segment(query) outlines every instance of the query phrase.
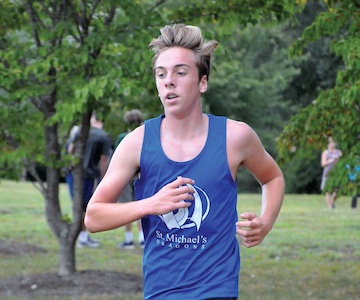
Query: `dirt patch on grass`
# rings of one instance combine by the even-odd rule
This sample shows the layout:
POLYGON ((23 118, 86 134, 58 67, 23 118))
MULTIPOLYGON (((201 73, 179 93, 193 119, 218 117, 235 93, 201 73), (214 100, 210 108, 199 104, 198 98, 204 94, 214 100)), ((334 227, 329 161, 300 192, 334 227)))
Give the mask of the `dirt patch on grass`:
POLYGON ((44 253, 48 252, 44 249, 40 247, 34 245, 23 243, 16 243, 11 241, 5 240, 0 240, 0 255, 11 256, 18 256, 28 254, 44 253))
POLYGON ((0 280, 0 296, 24 296, 28 297, 51 296, 91 296, 102 295, 123 296, 127 294, 134 294, 142 292, 142 279, 136 276, 117 272, 105 271, 82 271, 66 277, 61 277, 54 273, 34 274, 27 276, 16 277, 0 280))
MULTIPOLYGON (((23 296, 29 298, 33 297, 66 296, 72 297, 77 296, 85 297, 88 295, 93 297, 97 295, 102 295, 123 296, 127 294, 142 294, 142 278, 135 275, 111 271, 87 270, 64 277, 54 273, 33 274, 24 276, 19 276, 0 280, 0 298, 3 296, 23 296)), ((26 244, 16 243, 9 241, 0 241, 0 256, 16 256, 34 253, 44 253, 47 251, 37 246, 26 244)))

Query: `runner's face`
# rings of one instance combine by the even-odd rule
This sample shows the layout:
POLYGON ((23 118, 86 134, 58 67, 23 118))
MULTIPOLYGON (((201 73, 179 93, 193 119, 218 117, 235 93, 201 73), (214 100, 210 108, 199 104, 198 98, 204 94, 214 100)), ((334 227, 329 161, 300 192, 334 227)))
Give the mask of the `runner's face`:
POLYGON ((191 50, 180 47, 172 47, 160 54, 155 65, 155 76, 158 93, 165 110, 170 112, 182 111, 200 101, 201 94, 205 92, 207 88, 207 81, 205 75, 199 82, 198 69, 195 63, 195 53, 191 50))

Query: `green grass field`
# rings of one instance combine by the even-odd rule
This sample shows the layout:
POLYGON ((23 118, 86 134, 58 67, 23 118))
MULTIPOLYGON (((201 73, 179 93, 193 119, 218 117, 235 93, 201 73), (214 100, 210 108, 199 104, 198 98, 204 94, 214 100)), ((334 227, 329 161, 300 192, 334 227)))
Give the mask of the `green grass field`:
MULTIPOLYGON (((283 207, 274 229, 260 246, 249 249, 241 246, 240 299, 262 300, 315 299, 337 300, 342 299, 353 300, 360 299, 360 208, 350 209, 350 198, 342 196, 338 200, 335 210, 328 210, 323 195, 286 195, 283 207)), ((22 255, 11 258, 0 254, 0 279, 21 275, 45 272, 57 272, 57 243, 46 223, 44 212, 44 199, 31 183, 16 182, 3 180, 0 183, 0 240, 7 240, 35 245, 46 249, 48 253, 22 255)), ((116 244, 124 239, 123 228, 94 235, 102 244, 101 249, 77 249, 77 267, 78 271, 91 269, 119 271, 141 275, 141 250, 128 252, 117 249, 116 244)), ((260 195, 239 194, 238 212, 253 210, 258 213, 260 208, 260 195)), ((70 202, 66 185, 61 185, 61 200, 64 213, 70 214, 70 202)))

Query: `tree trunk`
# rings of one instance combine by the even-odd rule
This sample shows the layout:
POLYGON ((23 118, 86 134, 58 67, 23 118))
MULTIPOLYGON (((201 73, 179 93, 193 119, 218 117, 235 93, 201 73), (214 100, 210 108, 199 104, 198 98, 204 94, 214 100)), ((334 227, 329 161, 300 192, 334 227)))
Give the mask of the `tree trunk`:
POLYGON ((75 241, 72 241, 72 242, 65 238, 60 238, 59 241, 59 267, 58 274, 61 276, 66 276, 71 275, 71 274, 76 272, 75 248, 75 241))
POLYGON ((45 211, 47 223, 57 239, 59 244, 59 268, 58 272, 60 276, 66 276, 76 272, 75 249, 75 243, 78 235, 81 229, 82 219, 80 216, 75 215, 72 222, 63 217, 61 210, 59 199, 60 167, 56 164, 60 160, 61 154, 60 147, 58 143, 58 132, 57 125, 45 126, 46 155, 47 161, 47 176, 46 180, 47 182, 45 211))

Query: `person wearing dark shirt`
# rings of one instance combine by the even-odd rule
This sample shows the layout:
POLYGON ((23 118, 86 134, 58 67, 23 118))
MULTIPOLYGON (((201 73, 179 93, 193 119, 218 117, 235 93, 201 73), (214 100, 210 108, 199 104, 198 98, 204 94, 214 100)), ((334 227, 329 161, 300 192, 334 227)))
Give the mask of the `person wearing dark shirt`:
MULTIPOLYGON (((111 141, 107 133, 103 129, 103 122, 97 119, 96 113, 93 113, 91 117, 90 124, 91 126, 86 144, 83 161, 83 173, 84 178, 83 195, 83 206, 84 216, 89 201, 98 183, 105 174, 109 161, 111 150, 111 141)), ((86 247, 95 248, 100 246, 99 242, 91 238, 83 223, 83 226, 78 238, 78 247, 86 247)), ((73 200, 73 179, 72 174, 70 171, 67 175, 67 182, 69 186, 70 194, 73 200)), ((74 140, 69 143, 68 152, 70 154, 74 154, 75 140, 78 135, 74 135, 74 140)))

